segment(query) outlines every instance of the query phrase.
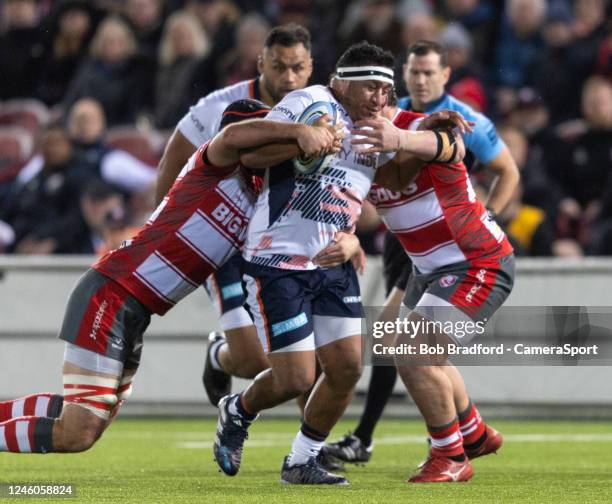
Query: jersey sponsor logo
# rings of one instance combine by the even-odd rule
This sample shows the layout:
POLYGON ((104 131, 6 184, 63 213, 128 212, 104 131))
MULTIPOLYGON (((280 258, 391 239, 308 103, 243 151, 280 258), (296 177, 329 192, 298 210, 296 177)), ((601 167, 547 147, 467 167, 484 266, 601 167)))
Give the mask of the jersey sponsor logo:
POLYGON ((452 275, 448 274, 450 275, 446 275, 439 279, 439 283, 440 287, 446 288, 450 287, 455 284, 458 279, 457 275, 452 275))
POLYGON ((236 282, 223 287, 222 286, 221 293, 222 297, 224 300, 244 295, 241 282, 236 282))
POLYGON ((345 304, 360 303, 362 299, 361 296, 345 296, 344 298, 343 296, 343 301, 345 304))
POLYGON ((235 212, 225 203, 220 203, 211 213, 211 215, 232 237, 244 233, 247 222, 235 212))
POLYGON ((124 349, 124 345, 122 339, 117 336, 113 336, 111 339, 111 347, 115 349, 120 351, 124 349))
POLYGON ((339 159, 348 161, 370 168, 376 168, 378 156, 372 153, 360 153, 354 150, 341 147, 341 150, 336 155, 339 159))
POLYGON ((104 300, 101 304, 97 311, 92 325, 92 329, 89 335, 90 339, 97 340, 97 333, 99 330, 102 322, 102 318, 108 306, 108 301, 104 300))
POLYGON ((400 192, 390 190, 384 187, 377 186, 370 191, 368 199, 375 205, 390 202, 398 201, 405 197, 410 196, 416 193, 418 189, 417 183, 412 183, 400 192))
POLYGON ((482 222, 487 229, 493 236, 498 243, 502 241, 505 237, 505 233, 493 218, 492 219, 487 211, 481 217, 482 222))
POLYGON ((476 275, 478 283, 472 286, 469 292, 466 294, 465 299, 467 302, 472 303, 474 295, 480 290, 486 281, 486 269, 480 269, 476 275))
POLYGON ((296 121, 297 120, 297 116, 288 108, 284 106, 277 106, 273 108, 272 112, 279 112, 291 119, 292 121, 296 121))
POLYGON ((198 130, 203 133, 205 130, 204 126, 199 120, 193 113, 190 113, 190 118, 193 123, 198 130))
POLYGON ((304 326, 309 322, 305 313, 301 312, 300 314, 287 320, 276 323, 271 326, 272 336, 275 337, 290 331, 292 331, 304 326))

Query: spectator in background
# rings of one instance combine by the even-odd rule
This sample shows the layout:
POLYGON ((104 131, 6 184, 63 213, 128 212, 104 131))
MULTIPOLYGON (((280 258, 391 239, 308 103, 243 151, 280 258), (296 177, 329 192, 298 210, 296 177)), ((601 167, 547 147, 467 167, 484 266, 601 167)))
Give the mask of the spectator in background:
MULTIPOLYGON (((582 253, 580 245, 574 240, 556 240, 554 221, 543 208, 524 203, 522 198, 523 192, 523 185, 519 182, 508 205, 498 216, 498 221, 508 236, 515 250, 515 255, 540 256, 581 257, 582 253)), ((500 136, 506 144, 520 171, 524 173, 528 160, 528 141, 524 135, 519 129, 512 126, 503 126, 498 129, 500 136)))
POLYGON ((143 111, 145 98, 149 93, 149 89, 152 85, 141 71, 140 65, 134 58, 137 50, 136 41, 127 23, 117 17, 107 17, 99 26, 91 43, 89 58, 83 62, 71 83, 62 104, 67 111, 78 99, 85 97, 93 97, 102 104, 109 126, 132 123, 136 120, 138 113, 143 111))
POLYGON ((407 92, 404 80, 398 77, 403 75, 403 66, 408 57, 408 51, 411 46, 420 40, 431 41, 437 41, 439 37, 439 27, 430 9, 423 6, 418 6, 403 10, 402 15, 403 20, 401 33, 402 51, 396 54, 396 64, 395 69, 396 83, 395 83, 398 96, 404 96, 407 92))
POLYGON ((198 66, 194 76, 194 88, 190 99, 194 101, 218 88, 223 86, 219 73, 219 63, 222 57, 234 47, 235 41, 235 32, 241 13, 237 6, 229 0, 189 0, 185 7, 187 11, 193 13, 202 25, 210 41, 211 51, 207 59, 198 66))
MULTIPOLYGON (((161 0, 126 0, 123 13, 136 39, 137 50, 134 59, 138 65, 141 81, 151 83, 155 81, 158 68, 158 56, 164 21, 162 10, 161 0)), ((142 103, 148 110, 152 110, 154 106, 154 86, 142 87, 143 94, 141 98, 142 103)))
POLYGON ((37 96, 49 106, 54 105, 61 102, 78 67, 86 55, 89 43, 93 35, 97 18, 97 14, 91 4, 80 0, 72 0, 58 4, 55 12, 52 12, 49 24, 48 38, 45 45, 45 51, 40 68, 40 75, 37 87, 37 96))
POLYGON ((129 24, 136 39, 139 53, 152 61, 156 60, 160 41, 162 36, 163 24, 162 10, 160 0, 126 0, 124 12, 126 19, 129 24))
POLYGON ((496 61, 494 67, 493 81, 503 88, 497 92, 498 107, 501 113, 507 113, 512 104, 514 97, 515 90, 528 84, 527 72, 543 48, 543 43, 540 32, 546 18, 547 6, 546 0, 507 0, 496 49, 496 61))
POLYGON ((571 8, 564 2, 555 2, 549 6, 547 18, 542 30, 542 34, 545 45, 544 49, 534 61, 530 73, 530 79, 536 91, 544 100, 550 113, 550 119, 553 124, 575 117, 577 113, 577 109, 569 104, 576 98, 568 95, 567 88, 572 77, 571 72, 567 64, 571 44, 573 37, 571 8))
POLYGON ((20 253, 54 253, 58 245, 56 237, 65 231, 63 224, 78 212, 80 185, 78 175, 82 167, 74 154, 72 146, 65 130, 58 124, 50 124, 42 133, 40 141, 41 159, 41 170, 23 184, 14 184, 12 194, 0 205, 0 220, 13 229, 14 241, 7 249, 20 253))
POLYGON ((564 196, 559 205, 558 231, 562 237, 576 238, 584 246, 590 245, 591 239, 590 233, 592 224, 600 217, 607 217, 610 206, 603 198, 612 182, 612 83, 600 76, 593 76, 585 82, 582 92, 582 120, 559 126, 556 130, 555 140, 546 151, 547 174, 560 185, 564 196), (602 204, 606 210, 602 213, 602 204))
POLYGON ((0 32, 0 99, 34 96, 37 85, 37 77, 38 67, 43 51, 42 33, 39 24, 39 2, 35 0, 7 0, 0 4, 2 21, 5 28, 0 32))
POLYGON ((485 112, 487 107, 487 98, 482 79, 482 72, 472 56, 473 46, 470 35, 464 27, 457 23, 449 23, 442 31, 440 35, 440 42, 447 52, 448 63, 451 70, 451 74, 447 86, 449 94, 466 103, 479 112, 485 112))
POLYGON ((596 69, 597 73, 605 76, 610 79, 612 79, 612 19, 608 18, 607 36, 602 42, 599 49, 596 69))
POLYGON ((139 193, 152 190, 156 176, 155 169, 149 166, 125 151, 112 148, 105 143, 106 124, 104 112, 99 102, 90 98, 85 98, 76 102, 68 112, 68 132, 71 139, 74 144, 76 153, 82 157, 86 169, 82 178, 87 179, 99 178, 121 189, 127 194, 139 193))
POLYGON ((209 53, 209 43, 206 34, 200 24, 187 11, 177 11, 169 17, 165 25, 159 52, 159 68, 155 84, 155 125, 160 128, 167 129, 173 128, 186 112, 191 102, 191 86, 195 69, 200 61, 209 53))
POLYGON ((123 194, 119 189, 103 181, 94 179, 87 184, 79 199, 79 211, 72 214, 70 221, 65 222, 64 231, 60 236, 56 237, 57 247, 54 253, 61 254, 99 254, 119 246, 124 239, 128 239, 135 232, 134 228, 129 227, 129 216, 123 194))
POLYGON ((218 66, 219 85, 223 87, 231 85, 241 81, 255 77, 258 73, 257 63, 259 54, 262 52, 267 35, 271 28, 265 18, 257 14, 248 14, 240 19, 236 32, 236 46, 222 56, 218 66))
POLYGON ((401 31, 401 25, 397 19, 394 3, 390 0, 363 0, 353 3, 358 12, 351 16, 347 16, 346 21, 341 28, 341 52, 356 41, 366 40, 396 54, 402 49, 401 40, 398 35, 401 31))
POLYGON ((506 127, 513 127, 520 131, 527 140, 529 145, 527 158, 522 171, 522 198, 524 202, 544 209, 550 219, 555 220, 558 204, 562 196, 560 187, 548 176, 544 161, 547 150, 551 148, 551 141, 549 129, 549 110, 537 92, 530 88, 521 88, 517 95, 517 100, 511 111, 505 119, 506 127))
POLYGON ((607 35, 606 26, 606 0, 575 0, 573 4, 573 39, 566 59, 563 63, 569 74, 570 78, 566 86, 565 92, 568 99, 566 106, 574 116, 579 115, 581 108, 581 89, 586 80, 595 72, 597 67, 599 50, 607 35))
POLYGON ((502 2, 493 2, 489 0, 444 0, 441 2, 437 2, 440 16, 445 19, 459 23, 469 32, 474 43, 474 56, 479 63, 483 64, 492 62, 494 45, 501 12, 502 2))

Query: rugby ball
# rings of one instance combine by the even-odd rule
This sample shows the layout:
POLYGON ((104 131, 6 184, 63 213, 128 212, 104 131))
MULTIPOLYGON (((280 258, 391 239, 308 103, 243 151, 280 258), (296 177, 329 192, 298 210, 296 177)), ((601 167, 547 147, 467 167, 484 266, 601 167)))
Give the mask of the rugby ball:
MULTIPOLYGON (((337 120, 337 113, 335 108, 327 101, 316 101, 307 107, 302 113, 297 120, 298 123, 310 125, 314 124, 320 117, 326 114, 330 117, 332 124, 335 124, 337 120)), ((333 153, 323 157, 308 156, 301 154, 293 158, 293 164, 296 171, 301 174, 309 174, 325 168, 329 165, 334 156, 333 153)))

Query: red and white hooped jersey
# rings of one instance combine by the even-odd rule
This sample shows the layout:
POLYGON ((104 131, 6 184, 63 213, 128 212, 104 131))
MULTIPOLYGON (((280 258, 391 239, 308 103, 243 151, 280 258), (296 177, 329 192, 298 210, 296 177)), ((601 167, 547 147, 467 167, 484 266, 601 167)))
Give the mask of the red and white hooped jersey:
POLYGON ((109 252, 92 267, 121 285, 152 312, 162 315, 184 297, 200 286, 206 278, 242 247, 255 198, 250 173, 239 165, 226 168, 218 168, 205 162, 203 156, 208 143, 198 149, 186 164, 166 197, 140 231, 120 248, 109 252))
MULTIPOLYGON (((496 259, 510 254, 513 250, 505 234, 494 220, 490 218, 485 207, 478 199, 471 184, 465 165, 461 163, 452 165, 435 163, 429 163, 422 168, 412 183, 401 192, 392 191, 374 184, 367 198, 377 209, 388 229, 395 234, 418 270, 423 273, 429 273, 443 266, 460 262, 496 259)), ((394 125, 405 130, 423 115, 401 110, 394 119, 394 125)))

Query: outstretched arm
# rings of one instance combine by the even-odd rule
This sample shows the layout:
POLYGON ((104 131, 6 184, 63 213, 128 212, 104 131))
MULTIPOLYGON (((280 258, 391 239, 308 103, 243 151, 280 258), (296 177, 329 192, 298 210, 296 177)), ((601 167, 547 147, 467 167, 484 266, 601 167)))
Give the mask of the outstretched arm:
MULTIPOLYGON (((275 143, 241 151, 240 159, 243 165, 252 168, 265 168, 273 166, 299 155, 302 151, 298 142, 294 141, 290 141, 282 143, 275 143)), ((321 153, 321 155, 338 152, 341 147, 341 142, 344 137, 343 133, 344 123, 340 122, 334 125, 329 124, 329 117, 325 115, 315 122, 313 126, 326 128, 333 134, 335 138, 333 146, 330 150, 321 153)))
POLYGON ((486 168, 494 172, 497 176, 489 192, 486 204, 487 208, 493 210, 496 214, 500 214, 504 209, 510 200, 515 189, 520 179, 520 174, 517 166, 508 148, 505 145, 498 155, 485 165, 486 168))
MULTIPOLYGON (((207 150, 208 159, 213 164, 219 166, 228 166, 239 161, 241 151, 271 144, 281 144, 282 148, 296 146, 300 150, 310 156, 318 156, 333 152, 337 143, 333 128, 329 126, 314 126, 261 119, 254 119, 233 124, 221 131, 213 140, 207 150)), ((295 155, 293 148, 288 148, 285 159, 289 159, 295 155)))
POLYGON ((165 148, 162 158, 159 163, 157 173, 157 181, 155 198, 158 205, 161 202, 183 167, 192 154, 196 151, 196 148, 177 128, 172 135, 165 148))
POLYGON ((436 128, 430 131, 411 131, 398 128, 385 118, 361 120, 356 123, 357 128, 351 132, 357 136, 350 141, 354 145, 369 145, 360 151, 365 153, 384 152, 404 152, 426 162, 456 163, 461 161, 465 155, 465 147, 461 135, 451 128, 436 128))

